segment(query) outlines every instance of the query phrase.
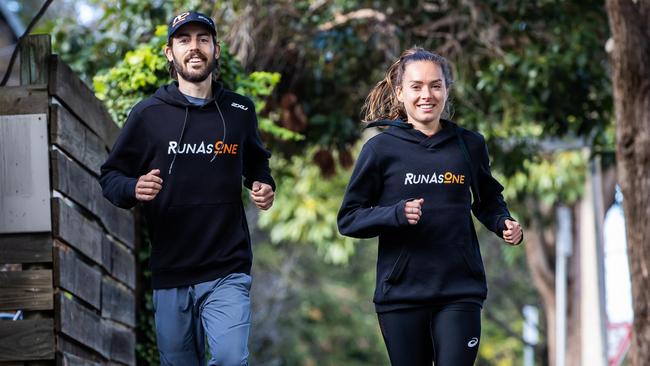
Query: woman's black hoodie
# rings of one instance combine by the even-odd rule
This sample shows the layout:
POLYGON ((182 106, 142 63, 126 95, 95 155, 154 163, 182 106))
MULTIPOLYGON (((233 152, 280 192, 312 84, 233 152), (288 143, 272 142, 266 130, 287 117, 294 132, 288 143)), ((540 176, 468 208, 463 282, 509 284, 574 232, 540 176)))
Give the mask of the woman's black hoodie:
POLYGON ((242 202, 242 175, 246 187, 250 188, 253 181, 265 182, 275 188, 268 164, 270 154, 264 147, 259 136, 254 105, 249 99, 224 89, 219 83, 213 83, 213 98, 202 106, 193 105, 180 93, 177 83, 158 88, 154 95, 137 104, 132 110, 122 131, 101 171, 100 183, 105 197, 120 208, 131 208, 136 204, 135 187, 138 177, 158 168, 163 181, 162 189, 152 201, 143 204, 144 213, 147 220, 152 247, 151 256, 152 284, 155 289, 183 286, 220 278, 232 273, 250 273, 252 255, 250 239, 242 202))
POLYGON ((459 127, 451 121, 441 120, 442 129, 430 137, 402 122, 388 122, 393 126, 371 139, 364 145, 357 161, 338 215, 339 230, 343 235, 361 238, 379 237, 379 246, 376 285, 374 300, 377 312, 382 312, 411 307, 461 301, 483 302, 487 294, 485 274, 471 212, 490 230, 500 236, 510 215, 501 193, 503 188, 491 175, 486 145, 483 137, 479 134, 459 127), (421 220, 415 225, 409 225, 404 213, 405 201, 424 198, 421 220), (475 179, 475 189, 471 190, 472 179, 475 179))

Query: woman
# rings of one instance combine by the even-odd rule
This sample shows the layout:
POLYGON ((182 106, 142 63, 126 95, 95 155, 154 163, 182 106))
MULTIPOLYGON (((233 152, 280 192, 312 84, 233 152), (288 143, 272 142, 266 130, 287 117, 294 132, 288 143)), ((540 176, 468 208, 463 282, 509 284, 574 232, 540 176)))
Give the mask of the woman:
POLYGON ((380 236, 374 302, 392 366, 430 366, 433 360, 436 366, 472 366, 476 358, 480 336, 480 314, 487 292, 485 275, 471 212, 490 230, 512 245, 518 245, 523 239, 521 227, 510 215, 501 193, 503 188, 491 175, 485 139, 479 134, 459 127, 452 122, 441 118, 453 83, 448 62, 442 57, 421 48, 406 50, 388 70, 384 79, 371 90, 364 106, 365 120, 371 122, 368 126, 389 126, 386 130, 369 140, 364 146, 357 161, 338 215, 339 230, 344 235, 360 238, 380 236))

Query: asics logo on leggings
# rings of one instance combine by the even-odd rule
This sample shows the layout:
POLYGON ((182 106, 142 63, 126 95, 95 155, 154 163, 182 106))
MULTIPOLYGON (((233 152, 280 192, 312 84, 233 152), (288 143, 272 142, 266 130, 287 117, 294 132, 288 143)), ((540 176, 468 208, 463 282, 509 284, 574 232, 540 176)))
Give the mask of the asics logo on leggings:
POLYGON ((467 344, 468 347, 471 348, 475 347, 478 343, 479 341, 477 337, 473 337, 467 344))

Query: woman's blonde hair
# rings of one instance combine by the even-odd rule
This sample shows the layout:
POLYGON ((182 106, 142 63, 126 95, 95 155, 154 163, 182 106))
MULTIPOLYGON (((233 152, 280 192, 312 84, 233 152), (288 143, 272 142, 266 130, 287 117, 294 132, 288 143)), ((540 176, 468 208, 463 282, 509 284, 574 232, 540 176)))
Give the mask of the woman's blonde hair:
MULTIPOLYGON (((407 115, 402 103, 398 101, 396 94, 396 88, 401 86, 405 68, 409 63, 419 61, 427 61, 435 63, 441 67, 445 81, 446 88, 449 89, 453 84, 453 80, 450 67, 448 61, 443 57, 420 47, 414 47, 404 51, 397 60, 387 69, 384 79, 377 83, 369 93, 362 108, 363 122, 369 122, 386 119, 393 120, 398 119, 407 120, 407 115)), ((447 113, 448 104, 446 102, 445 109, 447 113)))

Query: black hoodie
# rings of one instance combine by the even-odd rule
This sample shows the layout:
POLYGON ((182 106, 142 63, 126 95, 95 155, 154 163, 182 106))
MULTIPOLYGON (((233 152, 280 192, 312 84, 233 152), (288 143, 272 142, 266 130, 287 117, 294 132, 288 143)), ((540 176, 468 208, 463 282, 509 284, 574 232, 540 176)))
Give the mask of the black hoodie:
POLYGON ((479 134, 459 127, 451 121, 441 120, 442 129, 429 138, 409 124, 393 121, 380 124, 393 126, 371 139, 364 145, 357 161, 338 215, 339 230, 343 235, 361 238, 379 237, 379 246, 376 285, 374 300, 377 312, 460 301, 469 301, 481 304, 487 295, 485 274, 471 212, 490 230, 500 236, 510 215, 501 193, 503 188, 491 175, 486 145, 483 137, 479 134), (404 213, 405 201, 424 198, 421 220, 415 225, 409 225, 404 213), (472 179, 475 179, 474 201, 472 204, 472 179))
POLYGON ((158 168, 163 181, 162 189, 154 199, 142 205, 147 220, 152 247, 151 256, 152 284, 155 289, 184 286, 220 278, 232 273, 250 273, 252 255, 250 239, 242 201, 242 175, 246 187, 250 188, 253 181, 265 182, 275 188, 268 164, 270 154, 263 146, 258 131, 255 109, 251 100, 225 89, 218 83, 213 83, 213 98, 202 106, 193 105, 180 93, 177 83, 160 87, 154 95, 137 104, 130 113, 126 123, 106 162, 101 168, 100 182, 105 197, 115 205, 124 208, 131 208, 136 204, 135 187, 138 177, 158 168))

